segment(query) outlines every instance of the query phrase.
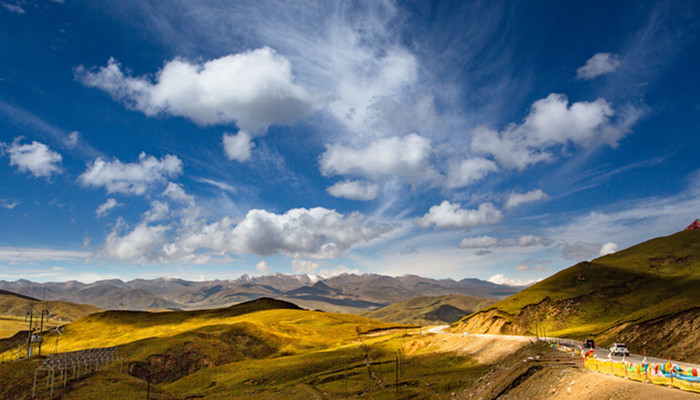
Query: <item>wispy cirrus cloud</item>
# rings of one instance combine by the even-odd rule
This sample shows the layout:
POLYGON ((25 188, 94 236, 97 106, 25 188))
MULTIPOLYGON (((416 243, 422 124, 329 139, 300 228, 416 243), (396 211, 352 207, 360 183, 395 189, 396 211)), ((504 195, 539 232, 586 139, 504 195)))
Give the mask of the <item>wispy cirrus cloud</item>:
POLYGON ((540 189, 536 189, 525 193, 519 193, 513 192, 509 194, 505 204, 504 208, 508 210, 515 208, 523 204, 548 199, 548 196, 540 189))
POLYGON ((440 205, 432 206, 424 216, 415 218, 414 221, 418 226, 425 229, 433 226, 439 229, 447 228, 452 229, 469 229, 477 226, 493 224, 501 221, 503 217, 501 212, 492 203, 481 203, 477 209, 463 209, 459 203, 451 203, 448 201, 443 201, 440 205))

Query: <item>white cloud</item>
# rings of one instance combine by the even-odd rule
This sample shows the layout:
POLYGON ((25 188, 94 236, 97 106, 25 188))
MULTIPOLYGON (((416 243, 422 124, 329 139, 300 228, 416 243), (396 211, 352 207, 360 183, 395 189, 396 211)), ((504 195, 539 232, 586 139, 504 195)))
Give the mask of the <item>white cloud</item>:
POLYGON ((458 245, 459 248, 471 249, 474 248, 481 249, 494 247, 499 246, 503 243, 497 238, 493 237, 484 235, 484 236, 473 237, 467 238, 462 239, 458 245))
POLYGON ((65 145, 70 148, 75 148, 78 144, 80 140, 80 133, 76 131, 72 131, 68 135, 64 140, 65 145))
POLYGON ((473 210, 460 208, 461 204, 457 203, 453 204, 445 200, 440 205, 432 206, 427 214, 422 217, 418 217, 414 218, 414 222, 419 226, 423 228, 428 228, 433 225, 437 228, 467 229, 482 225, 494 224, 502 220, 502 213, 490 203, 484 203, 480 204, 478 209, 473 210))
POLYGON ((147 223, 164 220, 168 218, 170 211, 169 207, 167 203, 156 200, 151 202, 151 208, 142 215, 142 220, 147 223))
POLYGON ((45 261, 82 261, 90 256, 90 252, 65 250, 46 248, 32 248, 10 247, 0 247, 0 262, 8 263, 12 264, 17 263, 33 263, 45 261))
POLYGON ((107 161, 97 158, 78 179, 84 186, 104 187, 108 193, 117 193, 143 195, 153 184, 164 182, 169 178, 182 174, 182 161, 174 155, 167 155, 159 159, 141 152, 138 163, 123 163, 119 160, 107 161))
POLYGON ((0 5, 10 12, 12 12, 18 14, 24 14, 26 11, 20 5, 16 4, 10 4, 5 2, 1 2, 0 5))
POLYGON ((138 224, 133 230, 120 236, 120 232, 125 227, 121 220, 107 237, 104 246, 105 254, 111 258, 122 261, 157 261, 163 259, 162 247, 168 242, 167 232, 169 228, 163 225, 159 225, 151 226, 144 222, 138 224))
POLYGON ((10 210, 13 210, 16 206, 20 204, 20 202, 16 200, 3 198, 1 199, 0 200, 0 207, 10 210))
POLYGON ((242 250, 256 254, 265 255, 280 252, 294 256, 306 256, 322 258, 335 258, 356 243, 368 241, 392 229, 389 225, 371 224, 365 223, 362 215, 356 212, 345 217, 333 210, 318 207, 310 209, 299 208, 290 210, 283 214, 275 214, 262 210, 250 210, 246 216, 232 231, 233 243, 242 250))
MULTIPOLYGON (((292 209, 283 214, 276 214, 257 209, 249 211, 242 221, 227 217, 209 223, 198 215, 198 208, 194 207, 181 213, 182 217, 179 221, 174 221, 172 227, 176 233, 163 248, 157 258, 182 261, 195 255, 255 254, 261 256, 279 253, 295 258, 307 257, 314 258, 336 258, 355 245, 375 239, 396 228, 388 224, 367 222, 364 216, 358 213, 353 213, 345 216, 335 211, 319 207, 310 209, 292 209)), ((142 226, 140 230, 144 231, 146 227, 142 226)), ((162 230, 155 233, 166 232, 162 230)))
MULTIPOLYGON (((352 131, 357 132, 382 126, 381 118, 394 119, 387 115, 395 104, 394 99, 400 96, 406 87, 416 82, 418 75, 418 63, 415 57, 405 49, 396 46, 386 49, 383 55, 379 56, 369 48, 363 48, 356 43, 346 43, 348 52, 341 52, 341 56, 361 57, 354 59, 337 60, 334 67, 338 69, 340 79, 336 82, 337 86, 337 99, 328 106, 329 111, 352 131)), ((349 30, 343 33, 349 35, 349 40, 361 40, 356 33, 349 30)))
POLYGON ((375 199, 377 197, 379 190, 379 184, 362 181, 349 181, 345 180, 345 181, 338 182, 327 188, 327 192, 334 197, 345 198, 353 200, 362 200, 366 201, 375 199))
POLYGON ((200 125, 236 123, 240 128, 254 133, 266 129, 269 125, 293 121, 307 114, 313 109, 315 100, 304 88, 294 83, 291 62, 268 47, 226 56, 199 64, 177 59, 167 62, 156 75, 155 84, 147 77, 127 77, 115 59, 109 59, 108 65, 96 71, 89 71, 82 67, 76 68, 76 78, 87 86, 100 88, 128 106, 150 116, 165 114, 185 117, 200 125))
POLYGON ((123 204, 118 202, 117 200, 113 198, 109 198, 106 202, 100 205, 96 210, 96 214, 98 218, 105 216, 109 210, 121 206, 123 206, 123 204))
POLYGON ((267 274, 269 273, 271 269, 269 265, 265 262, 267 261, 262 260, 256 264, 256 270, 261 273, 263 274, 267 274))
POLYGON ((610 73, 616 70, 621 64, 619 55, 611 53, 597 53, 588 60, 585 65, 577 69, 577 79, 592 79, 601 75, 610 73))
POLYGON ((232 135, 224 133, 223 138, 223 143, 224 151, 228 159, 243 162, 250 160, 251 156, 251 149, 256 145, 251 141, 251 137, 246 131, 240 131, 236 134, 232 135))
POLYGON ((520 247, 528 247, 537 245, 545 243, 544 242, 544 238, 541 236, 527 235, 523 235, 517 239, 517 245, 520 247))
POLYGON ((199 177, 201 178, 194 178, 196 181, 214 186, 224 191, 227 191, 232 193, 236 193, 236 189, 231 185, 225 182, 223 182, 207 178, 199 177))
POLYGON ((163 193, 164 196, 172 200, 183 204, 192 206, 195 202, 194 196, 187 194, 183 188, 182 185, 171 182, 169 182, 166 188, 163 193))
POLYGON ((505 209, 509 210, 517 207, 523 204, 548 199, 548 197, 541 189, 537 189, 526 193, 517 193, 513 192, 509 195, 504 207, 505 209))
POLYGON ((451 164, 448 169, 446 184, 447 188, 455 188, 467 186, 481 180, 490 173, 498 170, 498 167, 496 163, 490 160, 478 157, 475 157, 451 164))
POLYGON ((617 252, 619 248, 617 244, 613 242, 606 242, 601 248, 599 252, 599 256, 603 256, 617 252))
POLYGON ((295 259, 292 262, 292 267, 295 274, 302 274, 315 275, 316 269, 320 267, 320 263, 316 262, 309 261, 305 260, 295 259))
POLYGON ((340 145, 329 145, 320 158, 320 170, 324 176, 337 175, 348 175, 361 176, 376 179, 386 178, 392 176, 399 176, 412 183, 418 183, 433 178, 435 173, 430 165, 429 160, 431 149, 430 140, 413 133, 402 137, 394 137, 378 139, 365 148, 355 149, 340 145))
POLYGON ((630 112, 613 122, 615 112, 610 104, 602 98, 592 102, 577 102, 570 105, 565 95, 552 93, 545 98, 534 102, 529 115, 524 120, 522 124, 512 124, 502 131, 498 132, 482 126, 472 132, 472 149, 478 153, 493 156, 503 167, 521 170, 532 164, 553 159, 552 150, 556 147, 564 146, 570 143, 579 146, 590 146, 596 144, 607 144, 614 147, 621 138, 629 132, 629 127, 639 117, 638 113, 630 112))
POLYGON ((537 282, 537 280, 533 280, 513 279, 507 277, 503 274, 497 274, 492 276, 487 280, 490 282, 501 285, 517 286, 521 286, 530 285, 537 282))
POLYGON ((20 144, 21 138, 17 137, 11 145, 1 145, 10 157, 10 165, 17 166, 20 171, 30 173, 36 177, 44 177, 48 178, 52 175, 61 172, 60 164, 62 160, 62 156, 58 153, 52 150, 45 144, 35 141, 30 144, 20 144))
POLYGON ((339 265, 334 267, 328 268, 322 268, 318 271, 318 275, 323 278, 326 279, 331 277, 340 275, 345 274, 359 274, 359 269, 351 269, 343 265, 339 265))

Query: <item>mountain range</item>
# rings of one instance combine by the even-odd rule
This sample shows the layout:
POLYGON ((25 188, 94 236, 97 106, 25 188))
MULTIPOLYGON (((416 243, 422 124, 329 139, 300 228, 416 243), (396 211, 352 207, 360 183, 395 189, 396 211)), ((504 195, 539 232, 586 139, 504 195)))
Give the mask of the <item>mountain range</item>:
POLYGON ((0 281, 0 290, 5 290, 27 296, 38 297, 48 300, 59 300, 92 305, 105 309, 145 310, 150 309, 199 309, 223 307, 262 297, 271 297, 292 302, 306 308, 328 311, 357 313, 380 308, 390 304, 421 296, 438 296, 457 294, 494 299, 501 299, 520 291, 523 287, 500 285, 477 279, 463 279, 458 281, 451 279, 434 279, 411 275, 396 277, 373 274, 344 274, 324 279, 306 275, 287 275, 280 273, 254 277, 245 275, 233 280, 220 280, 193 282, 180 279, 160 278, 151 280, 137 279, 126 282, 118 279, 103 280, 92 283, 84 283, 76 281, 39 283, 26 280, 0 281))

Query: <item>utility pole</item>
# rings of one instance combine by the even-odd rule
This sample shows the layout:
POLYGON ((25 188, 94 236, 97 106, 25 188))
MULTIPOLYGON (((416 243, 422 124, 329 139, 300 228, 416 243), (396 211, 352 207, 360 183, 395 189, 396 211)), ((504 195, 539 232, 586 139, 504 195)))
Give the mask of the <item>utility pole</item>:
MULTIPOLYGON (((33 327, 32 329, 33 321, 33 314, 34 308, 32 303, 28 312, 29 318, 29 326, 27 344, 27 358, 29 358, 32 356, 31 351, 32 337, 33 327)), ((27 316, 25 314, 25 322, 27 316)))
MULTIPOLYGON (((36 340, 38 344, 38 354, 40 357, 41 353, 41 348, 43 340, 43 326, 44 318, 46 318, 47 323, 48 321, 50 313, 48 309, 48 301, 44 300, 43 308, 41 312, 40 321, 40 326, 39 333, 36 340)), ((45 298, 45 294, 44 297, 45 298)))

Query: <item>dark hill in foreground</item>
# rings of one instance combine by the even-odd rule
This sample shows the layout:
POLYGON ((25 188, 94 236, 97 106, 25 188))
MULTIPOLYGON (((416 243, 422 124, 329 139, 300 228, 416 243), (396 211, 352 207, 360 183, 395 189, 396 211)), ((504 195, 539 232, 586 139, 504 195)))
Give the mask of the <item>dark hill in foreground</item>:
POLYGON ((627 342, 633 352, 641 353, 645 349, 656 356, 700 362, 700 230, 690 230, 651 240, 607 256, 574 265, 524 290, 462 320, 456 325, 456 329, 463 332, 484 333, 534 334, 536 324, 546 329, 547 335, 575 338, 595 337, 601 345, 613 342, 627 342))

